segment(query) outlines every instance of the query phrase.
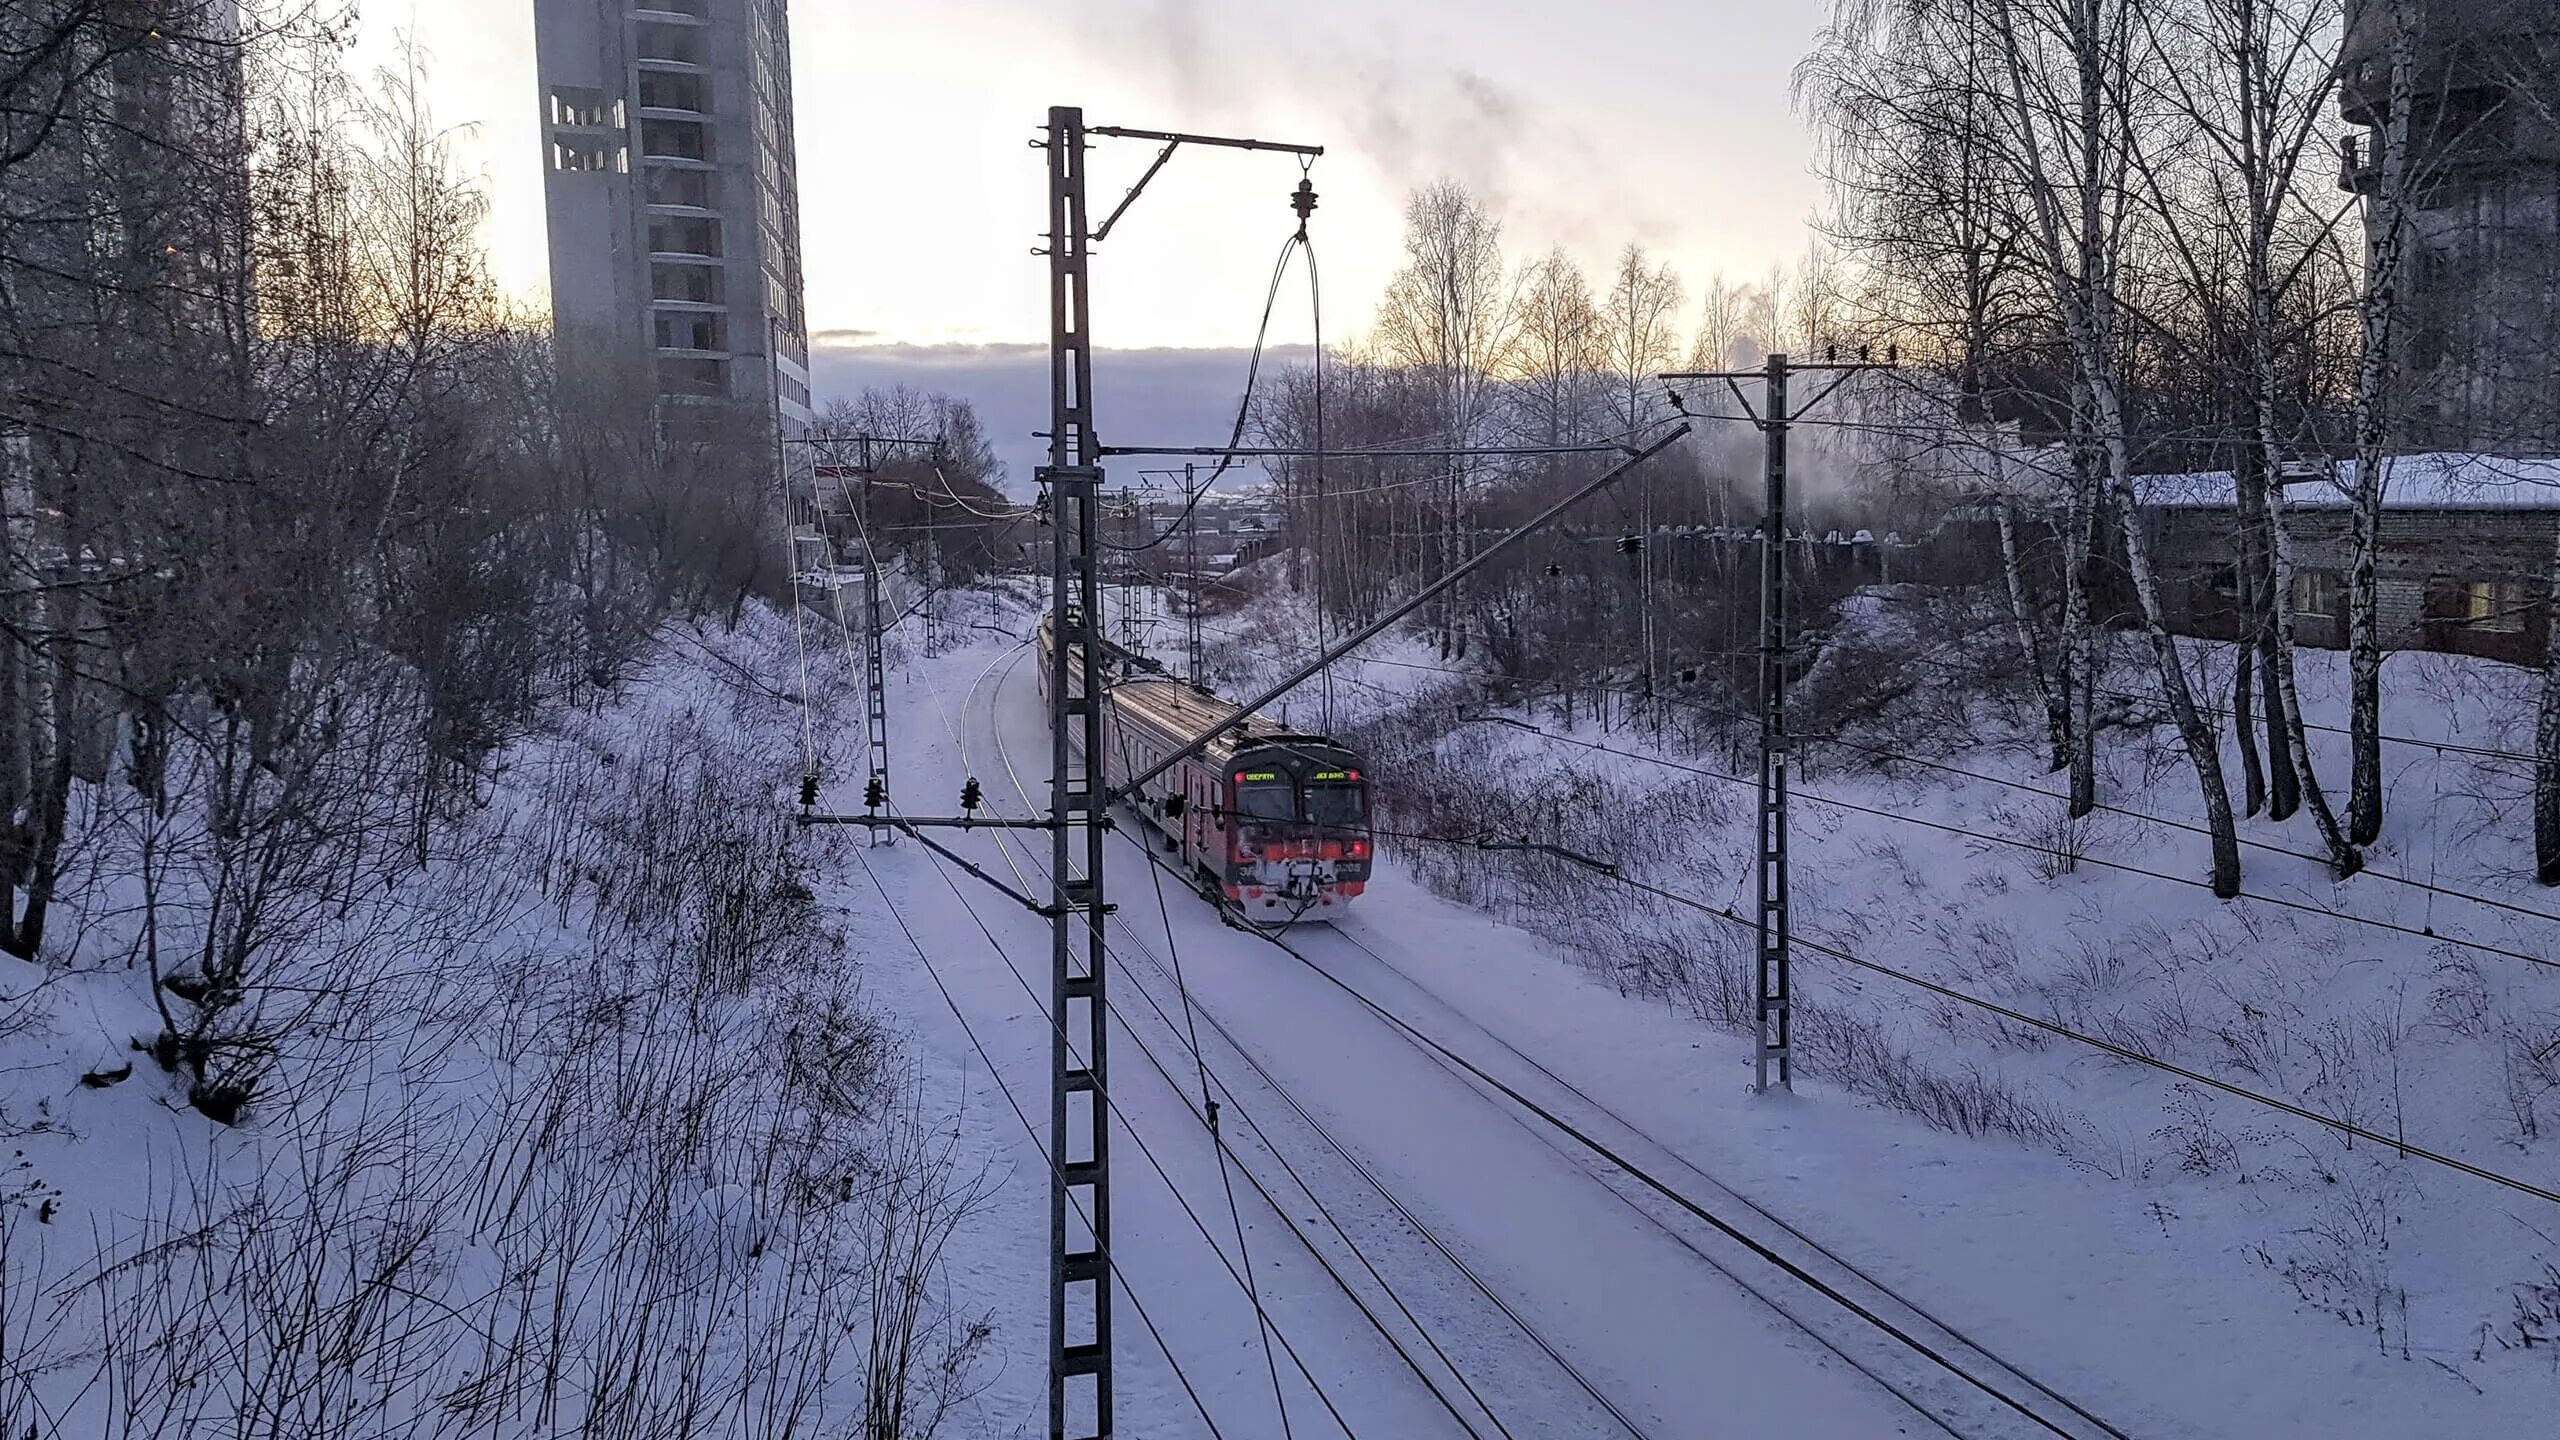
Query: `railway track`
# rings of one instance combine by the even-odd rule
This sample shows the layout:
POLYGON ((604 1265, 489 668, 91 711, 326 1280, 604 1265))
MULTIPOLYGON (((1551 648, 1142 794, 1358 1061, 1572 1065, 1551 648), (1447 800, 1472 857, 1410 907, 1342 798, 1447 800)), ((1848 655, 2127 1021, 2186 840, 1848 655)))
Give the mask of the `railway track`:
MULTIPOLYGON (((1785 1308, 1767 1293, 1784 1282, 1823 1302, 1877 1340, 1877 1348, 1900 1351, 1938 1376, 1938 1388, 1955 1390, 1948 1402, 1964 1401, 2026 1434, 2131 1440, 2122 1430, 1686 1158, 1514 1045, 1477 1023, 1358 936, 1328 921, 1317 928, 1415 992, 1533 1080, 1506 1079, 1383 1005, 1289 938, 1266 937, 1350 993, 1410 1041, 1531 1115, 1621 1183, 1620 1194, 1647 1207, 1658 1223, 1774 1308, 1785 1308), (1684 1232, 1683 1221, 1707 1228, 1710 1237, 1684 1232), (1767 1275, 1744 1278, 1753 1267, 1767 1275)), ((1926 1407, 1912 1403, 1945 1424, 1955 1403, 1926 1407)), ((1789 1309, 1788 1318, 1811 1331, 1806 1318, 1789 1309)), ((1882 1384, 1885 1377, 1853 1361, 1882 1384)))
MULTIPOLYGON (((2132 1440, 2124 1431, 1688 1159, 1516 1046, 1475 1021, 1353 930, 1327 922, 1280 931, 1244 924, 1228 916, 1231 925, 1297 960, 1374 1015, 1403 1041, 1519 1122, 1598 1181, 1643 1221, 1904 1406, 1932 1431, 1965 1440, 2048 1436, 2074 1440, 2132 1440), (1370 975, 1410 994, 1433 1018, 1418 1024, 1412 1005, 1388 1005, 1370 975)), ((1648 1434, 1548 1337, 1504 1299, 1456 1249, 1441 1240, 1267 1070, 1218 1017, 1193 996, 1188 1005, 1321 1143, 1423 1235, 1429 1245, 1630 1435, 1648 1434)), ((989 715, 998 761, 1026 804, 1037 806, 980 695, 1009 675, 1021 651, 998 655, 973 683, 963 711, 989 715)), ((1159 980, 1179 983, 1167 962, 1124 927, 1117 943, 1139 951, 1159 980)), ((1139 852, 1196 898, 1187 878, 1173 873, 1137 830, 1123 830, 1139 852)), ((1291 1163, 1265 1132, 1261 1142, 1282 1165, 1291 1163)), ((1002 838, 998 840, 1018 878, 1030 882, 1002 838)), ((1163 1017, 1163 1005, 1141 984, 1141 997, 1163 1017)), ((1468 1380, 1444 1354, 1442 1360, 1461 1386, 1468 1380)), ((1486 1406, 1485 1415, 1502 1434, 1511 1434, 1486 1406)))

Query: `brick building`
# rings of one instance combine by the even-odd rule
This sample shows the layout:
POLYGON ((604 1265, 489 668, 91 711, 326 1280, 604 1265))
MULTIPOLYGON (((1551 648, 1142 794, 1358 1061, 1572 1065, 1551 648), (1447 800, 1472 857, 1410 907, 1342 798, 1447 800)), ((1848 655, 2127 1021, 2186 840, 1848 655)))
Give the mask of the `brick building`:
MULTIPOLYGON (((2431 649, 2539 666, 2548 654, 2551 579, 2560 549, 2560 461, 2515 461, 2463 455, 2418 455, 2391 461, 2376 570, 2380 636, 2385 649, 2431 649)), ((2164 605, 2178 634, 2235 639, 2241 620, 2232 478, 2226 473, 2145 478, 2143 521, 2161 572, 2164 605)), ((2291 603, 2301 644, 2327 648, 2345 647, 2352 540, 2343 466, 2334 485, 2321 473, 2291 479, 2286 487, 2286 522, 2295 560, 2291 603)))

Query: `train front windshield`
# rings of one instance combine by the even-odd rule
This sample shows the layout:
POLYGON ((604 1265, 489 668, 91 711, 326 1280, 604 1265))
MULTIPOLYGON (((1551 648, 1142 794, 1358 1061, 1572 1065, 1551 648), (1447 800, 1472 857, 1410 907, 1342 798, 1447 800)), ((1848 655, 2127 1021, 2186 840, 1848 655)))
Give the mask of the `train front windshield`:
POLYGON ((1288 823, 1298 818, 1294 787, 1285 779, 1247 780, 1237 786, 1237 810, 1241 819, 1251 822, 1288 823))
POLYGON ((1336 832, 1365 832, 1367 819, 1364 787, 1356 782, 1320 782, 1310 785, 1307 794, 1308 819, 1322 830, 1336 832))

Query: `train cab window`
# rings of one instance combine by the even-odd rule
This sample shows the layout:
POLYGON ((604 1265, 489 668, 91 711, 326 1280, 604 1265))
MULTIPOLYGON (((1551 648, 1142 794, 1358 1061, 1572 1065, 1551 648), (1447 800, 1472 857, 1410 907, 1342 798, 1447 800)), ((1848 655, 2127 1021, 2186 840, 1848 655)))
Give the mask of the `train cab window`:
POLYGON ((1239 818, 1249 821, 1288 822, 1298 819, 1295 788, 1286 778, 1275 777, 1270 779, 1240 781, 1237 787, 1236 808, 1239 818))
POLYGON ((1364 787, 1357 783, 1319 783, 1311 784, 1307 793, 1309 819, 1318 826, 1338 830, 1365 830, 1367 820, 1364 787))

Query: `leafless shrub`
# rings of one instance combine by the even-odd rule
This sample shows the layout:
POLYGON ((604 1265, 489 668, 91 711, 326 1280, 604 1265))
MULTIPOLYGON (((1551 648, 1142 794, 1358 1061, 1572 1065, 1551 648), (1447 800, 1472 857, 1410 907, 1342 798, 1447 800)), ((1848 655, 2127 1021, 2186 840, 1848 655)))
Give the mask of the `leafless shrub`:
POLYGON ((2306 1307, 2331 1315, 2344 1324, 2372 1330, 2379 1350, 2407 1358, 2409 1345, 2406 1289, 2396 1283, 2390 1257, 2392 1228, 2399 1220, 2406 1173, 2380 1160, 2333 1162, 2316 1157, 2305 1143, 2301 1152, 2310 1162, 2317 1185, 2309 1223, 2289 1232, 2282 1247, 2254 1247, 2256 1261, 2279 1274, 2306 1307))
POLYGON ((2058 1141, 2055 1150, 2076 1168, 2119 1183, 2146 1180, 2156 1168, 2156 1158, 2148 1153, 2135 1135, 2118 1127, 2105 1127, 2084 1119, 2058 1141))
POLYGON ((2496 1031, 2496 1005, 2490 993, 2486 977, 2477 961, 2465 955, 2441 959, 2434 968, 2434 986, 2427 1011, 2431 1019, 2456 1037, 2479 1040, 2496 1031))
POLYGON ((2197 1087, 2181 1082, 2173 1087, 2167 1109, 2171 1119, 2152 1134, 2169 1145, 2181 1172, 2200 1178, 2212 1178, 2227 1172, 2244 1172, 2239 1139, 2221 1128, 2210 1102, 2197 1087))
POLYGON ((2560 1092, 2560 1029, 2545 1024, 2528 1030, 2508 1021, 2500 1027, 2497 1039, 2503 1090, 2516 1145, 2528 1145, 2541 1137, 2555 1090, 2560 1092))
POLYGON ((2018 837, 2026 848, 1969 840, 1968 853, 1979 855, 2023 856, 2025 865, 2040 879, 2051 881, 2077 873, 2082 862, 2096 849, 2117 843, 2126 828, 2112 812, 2098 809, 2074 818, 2065 802, 2058 799, 1995 807, 1989 814, 1994 833, 2018 837))
POLYGON ((2540 1276, 2509 1286, 2512 1309, 2506 1321, 2491 1333, 2495 1342, 2501 1349, 2529 1351, 2560 1345, 2560 1265, 2547 1258, 2540 1261, 2540 1276))

